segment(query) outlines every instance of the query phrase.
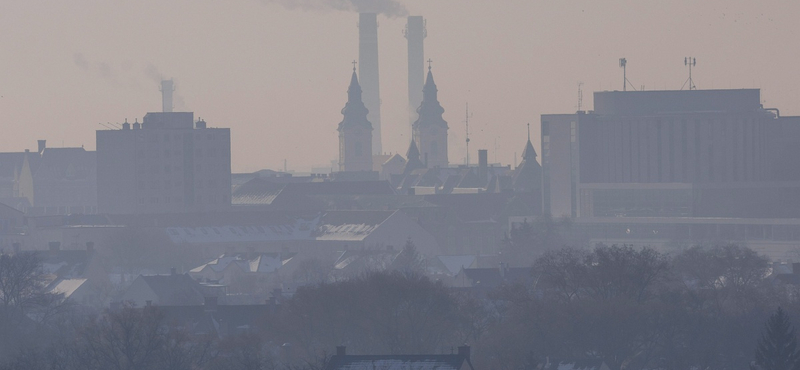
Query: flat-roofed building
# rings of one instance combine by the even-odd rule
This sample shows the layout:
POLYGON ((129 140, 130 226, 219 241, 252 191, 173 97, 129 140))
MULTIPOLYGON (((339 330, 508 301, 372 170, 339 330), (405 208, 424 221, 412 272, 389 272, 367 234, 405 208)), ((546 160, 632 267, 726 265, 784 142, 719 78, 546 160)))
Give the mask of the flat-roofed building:
POLYGON ((573 217, 601 216, 592 213, 601 210, 605 213, 623 203, 603 198, 607 195, 632 204, 638 198, 651 208, 660 202, 665 204, 653 215, 664 216, 691 216, 693 199, 693 189, 702 184, 705 189, 736 184, 741 188, 760 189, 766 182, 800 180, 800 168, 791 161, 780 160, 800 140, 795 117, 780 117, 776 109, 766 109, 761 106, 759 89, 735 90, 637 91, 595 92, 594 97, 595 111, 566 114, 542 115, 541 123, 544 209, 555 216, 565 215, 573 217))
POLYGON ((133 213, 158 213, 203 211, 224 209, 230 206, 231 184, 230 128, 208 128, 202 119, 195 122, 191 112, 152 112, 145 115, 142 123, 124 124, 122 130, 97 130, 97 173, 98 211, 104 213, 128 214, 133 213))

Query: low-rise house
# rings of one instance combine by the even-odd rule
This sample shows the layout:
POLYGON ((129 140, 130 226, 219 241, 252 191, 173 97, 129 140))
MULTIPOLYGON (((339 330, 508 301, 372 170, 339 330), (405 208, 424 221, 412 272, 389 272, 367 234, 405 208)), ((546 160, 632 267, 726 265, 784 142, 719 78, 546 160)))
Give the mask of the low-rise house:
POLYGON ((345 346, 340 346, 324 367, 324 370, 442 370, 475 370, 470 359, 470 346, 465 346, 458 347, 458 352, 454 354, 434 354, 412 355, 347 355, 345 346))
POLYGON ((202 285, 187 274, 178 274, 174 272, 168 275, 140 275, 136 278, 122 295, 120 301, 125 302, 129 302, 138 307, 153 305, 163 306, 190 305, 202 305, 204 302, 204 295, 202 285))
POLYGON ((609 370, 608 365, 603 360, 598 358, 594 359, 570 360, 564 360, 545 358, 542 362, 537 365, 536 369, 539 370, 609 370))
POLYGON ((527 267, 523 268, 512 268, 501 262, 497 268, 463 268, 455 277, 454 282, 454 286, 458 287, 484 289, 491 289, 505 285, 518 283, 527 284, 532 284, 534 280, 531 268, 527 267))
POLYGON ((277 274, 280 268, 291 260, 295 254, 288 253, 284 254, 278 253, 237 253, 235 254, 223 254, 207 263, 190 270, 189 275, 198 281, 215 283, 225 285, 229 294, 244 293, 256 294, 271 290, 268 285, 270 278, 277 274))
POLYGON ((41 262, 42 272, 47 279, 48 283, 45 289, 49 293, 61 294, 63 299, 68 300, 72 303, 77 304, 100 307, 107 303, 112 287, 105 264, 94 250, 94 245, 90 243, 85 250, 61 250, 59 242, 55 242, 50 245, 50 251, 37 252, 41 262))

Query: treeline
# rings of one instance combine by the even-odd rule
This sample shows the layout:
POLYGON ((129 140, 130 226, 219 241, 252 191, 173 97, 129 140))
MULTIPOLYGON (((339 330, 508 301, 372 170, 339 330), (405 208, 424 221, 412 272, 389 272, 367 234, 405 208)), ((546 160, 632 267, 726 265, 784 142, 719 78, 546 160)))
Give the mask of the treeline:
MULTIPOLYGON (((485 294, 466 289, 452 289, 407 269, 369 273, 350 280, 303 288, 244 333, 222 338, 168 322, 157 307, 126 307, 90 313, 36 294, 36 271, 30 271, 27 292, 6 301, 6 281, 0 281, 0 293, 4 297, 2 343, 5 369, 319 369, 335 346, 344 345, 351 354, 405 354, 448 353, 463 343, 472 345, 472 362, 477 369, 534 369, 546 359, 575 359, 600 358, 612 369, 747 369, 754 358, 756 346, 767 318, 779 305, 789 316, 800 317, 800 292, 790 285, 778 284, 770 277, 771 267, 766 259, 746 247, 728 245, 690 248, 672 257, 653 250, 618 246, 599 246, 591 250, 570 248, 551 250, 533 261, 529 277, 485 294)), ((15 274, 0 273, 0 280, 19 277, 19 268, 15 274)))

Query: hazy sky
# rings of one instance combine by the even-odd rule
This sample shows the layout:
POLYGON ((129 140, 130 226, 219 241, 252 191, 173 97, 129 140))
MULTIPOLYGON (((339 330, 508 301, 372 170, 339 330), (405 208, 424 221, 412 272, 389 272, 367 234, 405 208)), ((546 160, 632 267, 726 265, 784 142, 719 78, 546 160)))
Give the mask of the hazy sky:
MULTIPOLYGON (((338 155, 337 123, 341 121, 352 64, 358 57, 357 12, 336 9, 348 0, 120 0, 20 1, 2 0, 0 4, 0 151, 36 149, 35 139, 47 139, 49 146, 83 146, 93 150, 98 122, 132 122, 149 111, 161 110, 158 77, 174 78, 176 85, 175 111, 193 111, 214 127, 232 128, 232 159, 234 172, 282 167, 285 158, 291 170, 307 170, 313 165, 326 165, 338 155)), ((628 77, 635 86, 649 89, 679 89, 688 76, 682 60, 688 55, 698 58, 693 74, 697 88, 761 88, 764 106, 780 108, 782 115, 800 114, 800 41, 800 2, 794 0, 608 1, 527 1, 402 0, 396 3, 379 1, 427 18, 426 59, 431 57, 441 103, 450 126, 450 162, 464 163, 464 103, 474 112, 471 122, 471 159, 479 148, 489 149, 489 160, 508 164, 523 150, 527 121, 536 135, 540 113, 571 113, 577 108, 577 82, 584 82, 584 109, 592 109, 592 91, 622 89, 622 72, 617 59, 628 58, 628 77)), ((408 145, 405 17, 378 16, 384 150, 404 153, 408 145)))

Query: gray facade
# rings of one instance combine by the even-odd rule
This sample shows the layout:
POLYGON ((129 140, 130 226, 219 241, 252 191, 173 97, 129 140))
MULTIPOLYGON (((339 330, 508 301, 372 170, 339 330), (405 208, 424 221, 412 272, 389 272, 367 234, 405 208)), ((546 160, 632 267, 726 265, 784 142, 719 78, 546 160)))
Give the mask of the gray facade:
POLYGON ((122 130, 97 130, 97 174, 98 212, 118 214, 186 212, 226 209, 230 204, 231 187, 230 128, 207 128, 204 121, 194 122, 192 112, 160 112, 146 114, 142 123, 124 124, 122 130))
POLYGON ((761 108, 760 91, 756 89, 718 90, 598 92, 594 94, 595 110, 587 113, 542 116, 543 184, 545 210, 555 215, 578 217, 607 216, 614 212, 617 217, 629 214, 663 216, 691 216, 702 212, 697 206, 716 207, 696 198, 702 193, 706 199, 713 191, 700 191, 696 188, 713 189, 737 183, 739 188, 758 193, 764 184, 780 180, 792 180, 797 166, 780 160, 800 137, 791 131, 793 118, 779 117, 774 110, 761 108), (628 208, 619 205, 625 202, 633 204, 628 208))

